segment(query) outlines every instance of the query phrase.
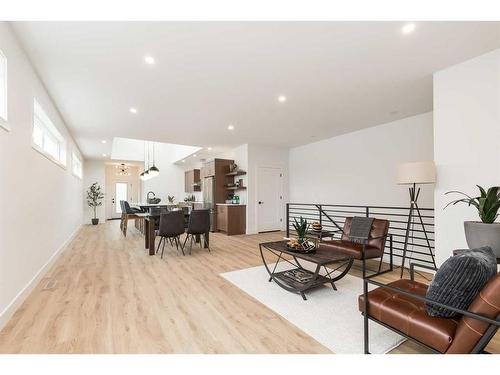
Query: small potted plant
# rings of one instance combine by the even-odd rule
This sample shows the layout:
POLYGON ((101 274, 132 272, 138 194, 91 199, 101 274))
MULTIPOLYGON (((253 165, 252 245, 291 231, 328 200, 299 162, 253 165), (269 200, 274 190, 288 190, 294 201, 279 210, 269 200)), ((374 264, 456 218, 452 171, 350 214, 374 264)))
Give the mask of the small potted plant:
POLYGON ((500 186, 491 187, 487 190, 478 185, 480 196, 472 197, 460 191, 450 191, 444 194, 460 194, 462 198, 449 202, 445 207, 459 203, 465 203, 469 206, 474 206, 477 210, 481 221, 464 221, 465 235, 469 248, 475 248, 485 246, 490 246, 498 258, 500 258, 500 223, 494 221, 498 218, 498 212, 500 208, 500 186))
POLYGON ((167 197, 168 201, 170 204, 174 204, 175 198, 176 197, 168 195, 167 197))
POLYGON ((99 184, 96 182, 91 185, 87 191, 87 202, 89 207, 93 208, 94 218, 92 218, 92 225, 97 225, 99 221, 97 217, 97 207, 102 205, 102 199, 104 198, 104 194, 101 192, 101 188, 99 184))
POLYGON ((297 234, 299 244, 303 244, 306 240, 306 236, 310 226, 306 219, 305 219, 301 216, 299 222, 295 217, 294 220, 293 226, 297 234))

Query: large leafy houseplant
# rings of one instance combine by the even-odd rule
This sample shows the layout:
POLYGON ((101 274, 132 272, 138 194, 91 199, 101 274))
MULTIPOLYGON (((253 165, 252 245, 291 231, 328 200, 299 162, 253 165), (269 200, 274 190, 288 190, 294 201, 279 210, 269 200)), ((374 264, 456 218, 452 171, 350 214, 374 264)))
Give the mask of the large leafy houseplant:
POLYGON ((500 223, 494 221, 498 218, 500 206, 500 186, 493 186, 486 190, 482 187, 478 185, 477 186, 481 195, 473 197, 459 191, 450 191, 444 194, 459 194, 461 197, 448 203, 445 207, 461 203, 476 207, 481 222, 473 221, 464 221, 465 235, 469 248, 476 248, 486 246, 491 247, 497 258, 500 258, 500 223))
POLYGON ((97 225, 99 220, 97 217, 97 207, 102 205, 102 199, 104 198, 104 194, 102 193, 100 185, 96 182, 91 185, 87 191, 87 205, 93 209, 94 216, 92 220, 92 225, 97 225))
POLYGON ((445 207, 445 208, 451 205, 455 205, 459 203, 465 203, 469 206, 474 206, 477 210, 481 221, 486 224, 493 224, 498 216, 498 212, 500 208, 500 187, 498 186, 491 187, 487 190, 480 186, 476 185, 479 188, 480 196, 472 197, 460 191, 449 191, 444 194, 459 194, 463 197, 449 202, 445 207))

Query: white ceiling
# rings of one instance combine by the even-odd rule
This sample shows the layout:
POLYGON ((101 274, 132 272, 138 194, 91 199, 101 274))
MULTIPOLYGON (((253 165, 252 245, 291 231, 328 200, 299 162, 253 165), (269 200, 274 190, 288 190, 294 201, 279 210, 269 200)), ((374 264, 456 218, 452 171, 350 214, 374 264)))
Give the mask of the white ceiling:
POLYGON ((114 160, 118 160, 139 161, 143 163, 149 160, 149 164, 154 159, 154 155, 158 153, 160 148, 168 148, 169 159, 173 162, 176 162, 184 159, 200 150, 200 147, 154 142, 147 142, 137 139, 131 139, 116 137, 113 140, 111 158, 114 160))
POLYGON ((162 142, 226 148, 245 143, 258 143, 293 146, 306 143, 432 110, 432 72, 500 47, 500 22, 417 22, 416 32, 406 35, 401 34, 402 22, 68 22, 14 22, 13 27, 86 157, 101 157, 102 153, 111 154, 112 137, 138 138, 162 142), (153 67, 144 63, 144 55, 152 55, 157 62, 153 67), (284 94, 289 100, 279 104, 276 96, 284 94), (228 124, 234 124, 235 131, 227 131, 228 124), (139 111, 134 115, 129 112, 131 106, 139 111))

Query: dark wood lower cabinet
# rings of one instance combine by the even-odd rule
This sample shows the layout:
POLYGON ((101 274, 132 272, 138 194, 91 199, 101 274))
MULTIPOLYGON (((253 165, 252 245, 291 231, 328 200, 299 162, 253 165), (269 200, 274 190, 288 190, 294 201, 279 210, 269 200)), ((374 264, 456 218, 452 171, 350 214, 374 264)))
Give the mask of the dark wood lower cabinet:
POLYGON ((217 230, 223 232, 227 233, 227 235, 231 235, 246 234, 246 205, 217 205, 217 230))

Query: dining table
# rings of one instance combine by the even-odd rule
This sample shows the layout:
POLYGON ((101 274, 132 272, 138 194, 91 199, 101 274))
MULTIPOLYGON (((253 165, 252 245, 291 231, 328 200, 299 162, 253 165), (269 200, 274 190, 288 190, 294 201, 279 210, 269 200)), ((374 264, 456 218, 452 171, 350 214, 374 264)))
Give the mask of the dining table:
MULTIPOLYGON (((156 255, 155 254, 156 225, 160 218, 160 215, 152 215, 149 212, 137 213, 136 216, 143 219, 145 224, 144 229, 144 243, 145 249, 147 249, 150 256, 156 255)), ((204 235, 205 238, 204 245, 205 248, 209 248, 209 229, 204 235)), ((201 239, 201 235, 195 235, 196 243, 200 243, 201 239)), ((189 213, 185 213, 185 217, 189 219, 189 213)), ((154 207, 158 207, 156 204, 154 207)), ((187 219, 186 222, 190 222, 187 219)))

